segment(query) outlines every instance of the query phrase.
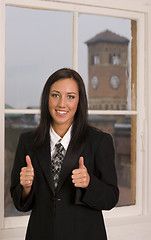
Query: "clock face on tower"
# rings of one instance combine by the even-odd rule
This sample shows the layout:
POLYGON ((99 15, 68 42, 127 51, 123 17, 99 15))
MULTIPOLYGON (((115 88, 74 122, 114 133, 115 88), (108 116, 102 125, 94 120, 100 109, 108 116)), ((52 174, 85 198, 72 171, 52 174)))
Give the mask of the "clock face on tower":
POLYGON ((114 76, 111 76, 110 80, 110 84, 113 89, 118 89, 120 84, 120 78, 116 75, 112 75, 114 76))
POLYGON ((99 80, 97 76, 95 75, 94 75, 91 80, 91 84, 93 89, 97 89, 97 88, 99 84, 99 80))

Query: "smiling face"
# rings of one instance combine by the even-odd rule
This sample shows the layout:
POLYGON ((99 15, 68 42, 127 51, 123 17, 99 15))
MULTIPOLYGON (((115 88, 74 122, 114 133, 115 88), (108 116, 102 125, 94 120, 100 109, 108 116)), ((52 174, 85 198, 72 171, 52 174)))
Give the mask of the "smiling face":
POLYGON ((52 85, 50 89, 49 100, 49 111, 53 119, 52 126, 56 132, 57 128, 63 128, 65 133, 72 123, 74 119, 74 116, 76 112, 78 106, 79 100, 79 91, 77 82, 73 79, 71 78, 67 78, 65 79, 61 79, 57 81, 53 84, 52 85))

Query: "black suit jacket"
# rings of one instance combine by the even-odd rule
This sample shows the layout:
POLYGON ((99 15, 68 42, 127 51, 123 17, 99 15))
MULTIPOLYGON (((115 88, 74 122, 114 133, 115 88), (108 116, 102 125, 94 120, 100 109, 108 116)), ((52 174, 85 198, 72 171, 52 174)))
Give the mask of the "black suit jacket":
POLYGON ((26 236, 26 240, 106 240, 107 238, 102 214, 101 210, 108 210, 114 207, 117 203, 119 194, 117 184, 117 180, 114 159, 114 150, 112 137, 108 134, 89 127, 86 140, 75 153, 72 149, 71 144, 69 144, 63 163, 60 175, 59 183, 56 195, 54 194, 51 170, 50 137, 48 134, 42 147, 38 150, 34 149, 31 133, 26 133, 21 135, 16 153, 16 155, 12 172, 11 193, 14 203, 17 209, 24 212, 32 210, 28 225, 26 236), (31 193, 26 202, 21 202, 22 188, 20 184, 20 172, 22 167, 26 165, 25 156, 30 155, 33 164, 35 175, 31 193), (90 176, 90 182, 87 189, 78 188, 74 187, 71 178, 72 170, 79 167, 79 157, 84 156, 84 162, 90 176))

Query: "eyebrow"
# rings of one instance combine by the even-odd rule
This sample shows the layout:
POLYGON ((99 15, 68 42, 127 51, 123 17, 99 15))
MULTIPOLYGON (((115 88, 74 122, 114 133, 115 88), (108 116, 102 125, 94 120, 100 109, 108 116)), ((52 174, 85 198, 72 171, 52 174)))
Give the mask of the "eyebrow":
MULTIPOLYGON (((73 92, 69 92, 66 94, 73 94, 77 95, 77 93, 73 92)), ((60 93, 60 92, 56 90, 52 90, 51 92, 53 92, 60 93)))

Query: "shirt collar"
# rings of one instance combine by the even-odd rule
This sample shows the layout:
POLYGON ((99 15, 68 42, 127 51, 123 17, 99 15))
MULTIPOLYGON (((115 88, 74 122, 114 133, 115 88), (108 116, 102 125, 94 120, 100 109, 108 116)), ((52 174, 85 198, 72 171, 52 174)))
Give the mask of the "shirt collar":
POLYGON ((52 152, 55 148, 55 144, 59 141, 63 146, 66 151, 67 149, 71 138, 71 134, 72 124, 66 133, 63 137, 62 139, 57 133, 56 133, 52 127, 51 125, 50 130, 50 137, 51 135, 50 140, 51 146, 51 150, 52 152))

